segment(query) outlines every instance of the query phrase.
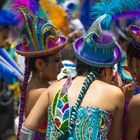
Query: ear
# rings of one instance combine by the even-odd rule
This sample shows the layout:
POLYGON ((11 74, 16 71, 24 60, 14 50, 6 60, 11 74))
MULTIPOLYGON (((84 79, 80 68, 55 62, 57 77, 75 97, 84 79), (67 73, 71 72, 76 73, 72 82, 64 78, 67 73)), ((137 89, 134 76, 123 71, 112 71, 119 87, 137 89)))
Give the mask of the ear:
POLYGON ((40 70, 41 72, 43 68, 44 70, 45 64, 45 63, 43 59, 38 58, 37 60, 36 58, 35 64, 36 70, 40 72, 40 70))

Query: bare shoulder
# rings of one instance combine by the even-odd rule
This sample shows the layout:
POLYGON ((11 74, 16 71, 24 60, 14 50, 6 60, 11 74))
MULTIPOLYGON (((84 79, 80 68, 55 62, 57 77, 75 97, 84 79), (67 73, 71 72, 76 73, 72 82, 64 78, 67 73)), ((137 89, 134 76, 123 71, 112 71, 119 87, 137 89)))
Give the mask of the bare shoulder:
POLYGON ((51 102, 48 104, 51 104, 53 99, 54 99, 55 96, 59 89, 62 88, 63 84, 64 85, 66 81, 66 79, 62 79, 62 80, 56 82, 52 84, 51 84, 47 90, 49 98, 49 102, 51 102))
POLYGON ((48 91, 48 92, 52 92, 58 90, 59 88, 63 86, 66 81, 66 79, 62 79, 62 80, 55 82, 49 86, 48 91))
POLYGON ((41 88, 32 90, 28 93, 27 94, 27 98, 30 99, 30 100, 39 98, 41 94, 42 94, 47 91, 47 88, 41 88))
POLYGON ((118 87, 114 86, 115 85, 106 84, 106 87, 108 91, 114 100, 114 103, 115 101, 118 105, 119 106, 124 106, 125 97, 122 90, 118 87))
POLYGON ((139 110, 140 112, 140 94, 136 94, 138 95, 133 96, 131 100, 130 99, 129 107, 132 111, 139 110))
POLYGON ((106 86, 111 93, 113 93, 113 95, 117 97, 124 98, 124 95, 122 91, 119 87, 113 85, 107 84, 106 85, 106 86))

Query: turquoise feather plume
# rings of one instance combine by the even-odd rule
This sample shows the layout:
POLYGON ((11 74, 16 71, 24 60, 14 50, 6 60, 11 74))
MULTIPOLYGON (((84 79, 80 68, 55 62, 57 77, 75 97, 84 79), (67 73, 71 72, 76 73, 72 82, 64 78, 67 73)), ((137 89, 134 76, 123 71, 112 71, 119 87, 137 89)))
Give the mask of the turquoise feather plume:
POLYGON ((94 20, 101 16, 105 14, 107 15, 105 19, 104 19, 102 23, 102 27, 103 29, 107 29, 109 28, 112 21, 113 16, 118 15, 116 14, 120 14, 129 10, 133 10, 134 8, 134 10, 138 9, 139 5, 138 7, 139 3, 139 0, 133 0, 133 3, 132 0, 100 0, 102 1, 94 5, 91 9, 91 16, 94 20))

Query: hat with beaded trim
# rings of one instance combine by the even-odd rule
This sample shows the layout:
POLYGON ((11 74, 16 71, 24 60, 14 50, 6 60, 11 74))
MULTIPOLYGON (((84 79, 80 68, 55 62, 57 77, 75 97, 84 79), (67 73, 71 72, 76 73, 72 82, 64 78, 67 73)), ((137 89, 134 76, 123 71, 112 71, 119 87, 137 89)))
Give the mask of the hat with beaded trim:
POLYGON ((119 60, 121 56, 121 50, 119 44, 115 41, 113 37, 109 32, 103 31, 102 30, 100 24, 102 20, 106 17, 106 14, 96 20, 88 30, 85 39, 84 37, 77 39, 73 46, 76 57, 85 63, 86 63, 92 66, 99 67, 108 67, 112 66, 119 61, 119 60))
POLYGON ((21 38, 21 43, 16 46, 16 52, 21 55, 23 56, 32 57, 43 56, 48 55, 52 55, 64 47, 65 47, 67 40, 64 36, 60 36, 57 34, 57 30, 51 23, 44 19, 38 16, 35 16, 32 11, 27 8, 23 6, 19 7, 19 9, 22 14, 24 18, 24 25, 22 26, 20 34, 21 38))

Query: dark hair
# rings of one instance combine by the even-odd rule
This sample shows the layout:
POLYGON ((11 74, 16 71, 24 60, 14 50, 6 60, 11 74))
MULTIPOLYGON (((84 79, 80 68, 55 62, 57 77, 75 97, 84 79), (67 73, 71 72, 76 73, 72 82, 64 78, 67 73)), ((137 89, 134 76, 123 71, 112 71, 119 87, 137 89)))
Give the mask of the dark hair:
POLYGON ((22 91, 20 99, 20 105, 19 118, 18 131, 17 136, 17 140, 19 139, 21 127, 22 127, 23 120, 25 105, 25 98, 27 91, 28 82, 30 75, 31 72, 29 66, 29 59, 27 58, 25 58, 25 66, 24 79, 22 83, 22 91))
POLYGON ((31 71, 35 71, 36 70, 35 68, 35 64, 34 66, 36 59, 40 58, 44 60, 45 62, 47 58, 48 60, 48 56, 43 56, 43 57, 27 58, 25 58, 25 66, 24 79, 22 83, 22 91, 20 99, 20 105, 19 120, 18 131, 17 136, 17 140, 19 139, 20 133, 21 128, 23 123, 23 119, 25 107, 25 99, 27 92, 28 81, 31 73, 31 71))
POLYGON ((70 44, 68 45, 61 51, 62 53, 62 61, 65 60, 69 60, 74 61, 76 58, 74 54, 74 52, 73 48, 70 44))
POLYGON ((129 44, 126 51, 128 57, 133 58, 133 57, 139 59, 140 59, 140 44, 138 44, 135 40, 134 38, 129 44))
POLYGON ((31 71, 36 71, 35 65, 35 61, 38 59, 43 59, 41 60, 47 61, 48 60, 48 56, 43 56, 41 57, 36 57, 28 58, 28 64, 30 68, 31 71))
POLYGON ((0 30, 9 29, 10 27, 9 26, 4 24, 0 24, 0 30))
POLYGON ((77 69, 76 67, 77 71, 77 75, 80 76, 81 75, 91 73, 89 72, 93 71, 95 72, 96 70, 96 76, 99 77, 101 73, 101 71, 105 68, 99 68, 91 66, 85 63, 84 63, 78 59, 77 60, 77 69))

